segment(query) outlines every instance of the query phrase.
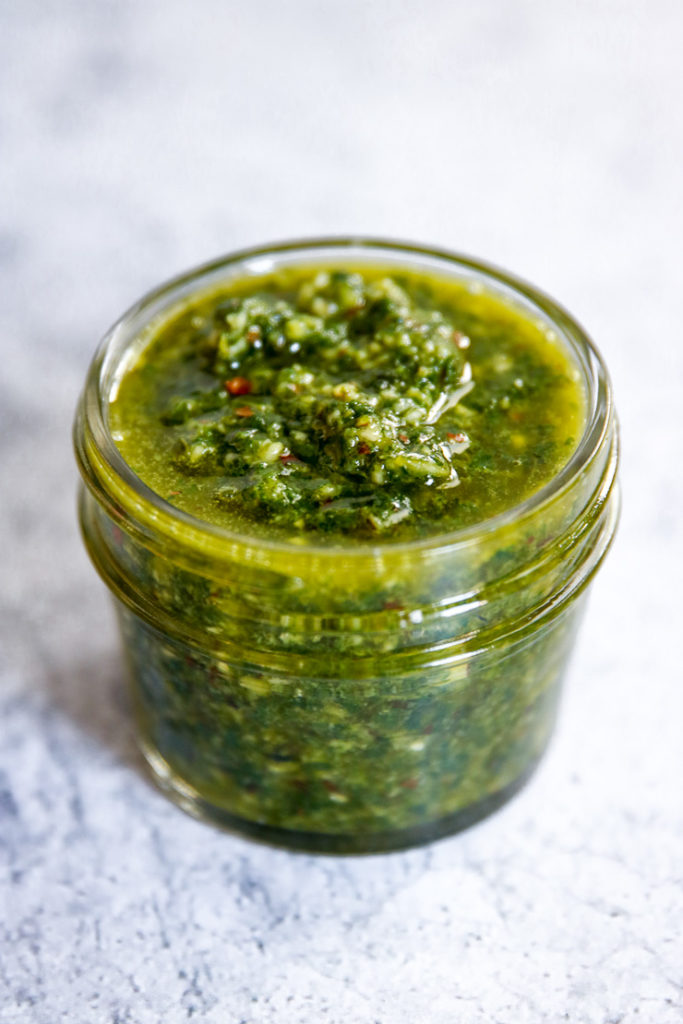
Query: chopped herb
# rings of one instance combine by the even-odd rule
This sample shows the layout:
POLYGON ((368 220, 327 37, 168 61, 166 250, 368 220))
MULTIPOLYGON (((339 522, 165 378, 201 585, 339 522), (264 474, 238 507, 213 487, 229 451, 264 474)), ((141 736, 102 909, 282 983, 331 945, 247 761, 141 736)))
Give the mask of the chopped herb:
POLYGON ((163 325, 138 362, 124 378, 111 412, 124 457, 154 490, 177 496, 179 505, 200 518, 228 526, 269 533, 308 532, 331 538, 397 540, 455 529, 489 517, 518 502, 551 479, 569 455, 582 426, 583 396, 567 354, 524 314, 491 295, 469 292, 463 285, 403 273, 400 279, 381 269, 296 268, 188 302, 187 308, 163 325), (192 492, 179 486, 187 475, 195 479, 192 492))

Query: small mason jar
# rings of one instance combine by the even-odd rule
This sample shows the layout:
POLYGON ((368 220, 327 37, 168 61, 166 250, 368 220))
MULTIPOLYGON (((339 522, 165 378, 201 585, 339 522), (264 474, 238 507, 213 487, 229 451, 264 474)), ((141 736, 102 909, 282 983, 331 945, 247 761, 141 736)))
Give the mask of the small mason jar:
POLYGON ((243 834, 293 848, 335 852, 369 852, 407 847, 458 831, 493 811, 520 788, 536 767, 552 732, 562 679, 591 582, 610 545, 618 516, 617 431, 608 376, 598 353, 577 323, 550 298, 500 270, 451 253, 377 240, 324 238, 238 252, 174 279, 141 299, 106 335, 91 365, 75 421, 75 446, 82 478, 79 501, 81 529, 92 561, 114 596, 129 672, 139 745, 155 780, 177 804, 197 816, 243 834), (568 352, 583 379, 586 396, 585 430, 573 453, 556 477, 521 504, 475 526, 411 542, 325 546, 305 536, 290 540, 266 539, 220 528, 177 509, 147 487, 123 460, 109 429, 108 407, 121 378, 163 322, 197 295, 284 267, 316 265, 380 265, 396 272, 408 268, 487 290, 541 323, 568 352))

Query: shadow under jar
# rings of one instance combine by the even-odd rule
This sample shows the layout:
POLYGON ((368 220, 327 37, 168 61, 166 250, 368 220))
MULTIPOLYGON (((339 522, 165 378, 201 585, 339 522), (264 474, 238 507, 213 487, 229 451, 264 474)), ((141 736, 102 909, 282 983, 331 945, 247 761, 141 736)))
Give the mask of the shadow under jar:
POLYGON ((156 781, 171 798, 194 815, 253 837, 293 848, 335 852, 369 852, 402 848, 456 832, 488 814, 515 793, 534 770, 552 731, 562 678, 591 581, 611 543, 618 515, 616 426, 607 374, 600 357, 580 327, 554 301, 502 271, 453 254, 375 240, 321 239, 239 252, 176 279, 143 298, 106 335, 90 369, 75 421, 75 445, 82 478, 79 500, 81 526, 90 557, 115 598, 130 676, 140 746, 156 781), (109 406, 122 380, 163 324, 196 297, 288 267, 377 267, 397 275, 409 270, 494 296, 539 324, 567 354, 581 379, 586 404, 582 435, 555 476, 533 494, 497 515, 455 530, 404 540, 327 541, 307 531, 294 538, 220 526, 177 508, 147 486, 124 460, 113 437, 109 406))

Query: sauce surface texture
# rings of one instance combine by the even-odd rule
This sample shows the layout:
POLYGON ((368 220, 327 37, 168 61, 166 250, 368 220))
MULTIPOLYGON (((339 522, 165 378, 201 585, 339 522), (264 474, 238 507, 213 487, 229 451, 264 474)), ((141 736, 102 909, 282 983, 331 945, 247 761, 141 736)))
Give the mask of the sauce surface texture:
POLYGON ((519 307, 457 281, 386 267, 316 267, 292 267, 264 277, 247 278, 191 299, 158 327, 139 357, 124 375, 110 406, 110 429, 124 458, 139 477, 160 496, 201 520, 250 534, 323 540, 401 541, 443 533, 482 521, 522 502, 555 476, 574 451, 585 422, 585 392, 580 371, 549 326, 519 307))

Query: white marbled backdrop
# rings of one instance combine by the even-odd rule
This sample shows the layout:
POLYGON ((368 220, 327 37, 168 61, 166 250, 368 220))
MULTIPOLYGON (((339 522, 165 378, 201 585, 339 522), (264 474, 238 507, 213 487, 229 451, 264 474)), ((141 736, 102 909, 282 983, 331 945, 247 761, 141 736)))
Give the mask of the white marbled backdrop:
POLYGON ((679 0, 442 0, 364 2, 172 0, 0 0, 0 1024, 422 1024, 679 1024, 683 1019, 683 759, 682 540, 683 6, 679 0), (85 557, 76 529, 69 421, 91 352, 107 325, 146 288, 175 272, 236 245, 327 231, 377 233, 443 244, 507 265, 560 298, 591 329, 612 369, 623 429, 623 517, 617 544, 597 581, 552 749, 537 777, 509 807, 467 833, 409 853, 354 859, 308 857, 264 848, 192 821, 151 788, 140 771, 121 688, 116 636, 105 591, 85 557))

